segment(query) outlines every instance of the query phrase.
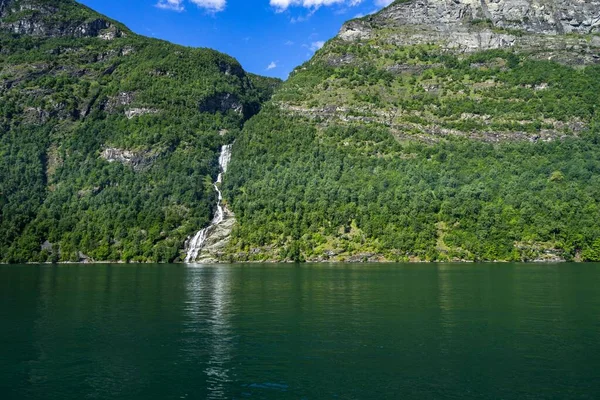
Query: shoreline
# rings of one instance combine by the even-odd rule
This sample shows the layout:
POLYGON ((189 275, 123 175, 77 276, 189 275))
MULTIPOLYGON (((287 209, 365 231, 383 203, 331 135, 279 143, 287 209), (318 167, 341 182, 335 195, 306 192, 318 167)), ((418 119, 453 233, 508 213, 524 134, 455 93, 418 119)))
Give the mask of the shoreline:
POLYGON ((456 260, 452 261, 307 261, 303 262, 285 261, 243 261, 221 262, 194 263, 178 262, 135 262, 113 261, 64 262, 59 262, 55 263, 47 262, 42 263, 38 262, 10 263, 0 262, 0 265, 4 265, 8 266, 15 265, 46 265, 50 266, 55 265, 59 266, 66 265, 111 265, 115 264, 120 265, 178 265, 199 266, 201 265, 212 266, 238 264, 252 265, 261 264, 294 264, 305 265, 328 264, 353 264, 357 265, 364 264, 379 264, 383 265, 388 264, 486 264, 507 264, 511 263, 528 264, 536 265, 537 264, 562 264, 566 263, 583 264, 593 264, 593 262, 558 260, 509 261, 483 261, 456 260))

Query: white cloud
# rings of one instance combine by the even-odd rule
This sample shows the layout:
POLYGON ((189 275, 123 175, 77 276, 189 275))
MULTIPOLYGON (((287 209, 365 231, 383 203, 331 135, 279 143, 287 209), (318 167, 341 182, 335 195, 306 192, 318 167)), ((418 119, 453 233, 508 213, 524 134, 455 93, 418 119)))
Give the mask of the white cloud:
MULTIPOLYGON (((363 0, 270 0, 270 5, 275 8, 280 12, 286 10, 290 7, 297 6, 302 6, 302 7, 315 9, 322 6, 339 5, 355 6, 363 2, 363 0)), ((376 0, 379 1, 383 0, 376 0)))
POLYGON ((277 62, 274 61, 272 62, 267 66, 266 70, 271 70, 277 68, 277 62))
POLYGON ((375 0, 375 5, 379 7, 386 7, 390 5, 394 0, 375 0))
MULTIPOLYGON (((200 8, 202 8, 212 13, 219 12, 224 10, 226 6, 226 0, 187 0, 200 8)), ((157 7, 163 9, 171 10, 175 11, 180 12, 185 10, 184 0, 158 0, 157 7)))
POLYGON ((324 46, 325 42, 323 41, 317 41, 312 43, 311 43, 310 47, 309 47, 311 51, 315 52, 316 51, 320 49, 324 46))
POLYGON ((190 0, 190 1, 198 6, 198 7, 207 9, 208 11, 215 12, 223 11, 225 8, 226 4, 226 0, 190 0))
POLYGON ((184 10, 183 4, 183 0, 159 0, 155 7, 157 7, 162 9, 166 9, 180 12, 184 10))

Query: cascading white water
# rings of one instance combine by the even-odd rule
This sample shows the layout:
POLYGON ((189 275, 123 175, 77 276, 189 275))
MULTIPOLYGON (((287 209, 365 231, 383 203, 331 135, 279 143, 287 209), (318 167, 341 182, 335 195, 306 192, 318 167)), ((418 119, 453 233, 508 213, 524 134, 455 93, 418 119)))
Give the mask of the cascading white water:
POLYGON ((217 210, 213 219, 209 226, 201 230, 193 237, 189 243, 185 262, 188 263, 196 261, 201 250, 202 250, 210 232, 218 225, 222 223, 224 219, 224 210, 222 204, 222 193, 220 190, 218 185, 222 182, 224 173, 226 173, 228 165, 231 159, 231 151, 232 145, 223 145, 219 159, 219 163, 221 171, 218 175, 217 180, 213 185, 218 195, 217 210))

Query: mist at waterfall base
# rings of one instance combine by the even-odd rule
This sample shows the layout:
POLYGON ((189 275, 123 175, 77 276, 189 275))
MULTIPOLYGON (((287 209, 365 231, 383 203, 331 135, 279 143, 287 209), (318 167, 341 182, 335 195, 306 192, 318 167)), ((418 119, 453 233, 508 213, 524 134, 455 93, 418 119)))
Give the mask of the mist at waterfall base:
POLYGON ((199 399, 409 399, 494 399, 600 399, 600 264, 531 265, 527 264, 328 265, 164 265, 130 265, 0 266, 0 397, 4 400, 70 400, 91 399, 132 400, 199 399))
POLYGON ((222 203, 223 198, 219 186, 222 182, 223 176, 227 171, 227 168, 231 159, 231 151, 232 145, 224 145, 222 147, 219 159, 219 164, 221 172, 219 173, 216 181, 213 185, 218 195, 217 210, 211 224, 207 227, 199 231, 190 241, 188 245, 185 261, 187 263, 191 263, 196 261, 211 231, 217 226, 223 222, 224 218, 224 209, 222 203))

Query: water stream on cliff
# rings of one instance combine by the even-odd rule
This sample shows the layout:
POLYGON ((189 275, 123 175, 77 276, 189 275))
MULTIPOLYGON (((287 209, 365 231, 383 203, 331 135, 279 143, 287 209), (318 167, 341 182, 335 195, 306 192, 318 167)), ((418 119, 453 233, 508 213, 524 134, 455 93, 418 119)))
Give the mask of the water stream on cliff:
POLYGON ((190 263, 196 261, 209 235, 214 229, 217 226, 224 221, 225 214, 222 202, 223 198, 222 193, 219 188, 219 184, 222 183, 224 173, 226 173, 228 165, 231 159, 231 151, 232 145, 223 145, 219 159, 219 163, 221 171, 218 175, 217 179, 213 186, 218 194, 217 210, 213 219, 209 226, 201 230, 193 237, 189 243, 185 262, 190 263))

